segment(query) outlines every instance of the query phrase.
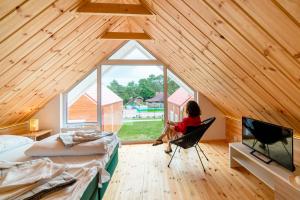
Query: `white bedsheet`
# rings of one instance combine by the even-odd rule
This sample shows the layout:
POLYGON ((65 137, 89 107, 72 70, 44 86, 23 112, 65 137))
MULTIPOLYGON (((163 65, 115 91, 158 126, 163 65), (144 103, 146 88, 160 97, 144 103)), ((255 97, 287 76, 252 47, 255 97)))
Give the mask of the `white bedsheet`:
MULTIPOLYGON (((79 169, 83 166, 89 165, 91 170, 95 172, 96 168, 99 171, 101 183, 107 182, 110 178, 109 174, 105 169, 105 165, 109 160, 112 153, 114 149, 119 142, 117 138, 115 141, 111 143, 108 147, 108 154, 101 155, 77 156, 59 156, 49 157, 53 162, 63 164, 67 164, 79 169), (95 160, 99 167, 99 162, 101 169, 92 167, 95 160)), ((81 178, 76 181, 79 183, 59 191, 52 194, 45 199, 76 199, 76 197, 81 196, 86 188, 90 182, 93 178, 95 177, 87 174, 94 174, 92 173, 87 173, 86 171, 81 171, 75 170, 74 175, 81 178)), ((25 145, 10 151, 5 152, 0 154, 0 160, 10 161, 15 162, 20 162, 35 159, 39 157, 31 157, 24 155, 24 151, 29 148, 32 144, 28 144, 30 145, 25 145)))

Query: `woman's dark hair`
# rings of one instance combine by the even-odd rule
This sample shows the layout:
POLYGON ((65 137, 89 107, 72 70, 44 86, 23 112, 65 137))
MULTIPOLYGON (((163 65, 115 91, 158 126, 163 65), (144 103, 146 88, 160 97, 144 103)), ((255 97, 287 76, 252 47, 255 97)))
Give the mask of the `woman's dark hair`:
POLYGON ((201 115, 201 111, 199 106, 197 102, 195 101, 188 101, 186 108, 186 112, 189 117, 197 117, 201 115))

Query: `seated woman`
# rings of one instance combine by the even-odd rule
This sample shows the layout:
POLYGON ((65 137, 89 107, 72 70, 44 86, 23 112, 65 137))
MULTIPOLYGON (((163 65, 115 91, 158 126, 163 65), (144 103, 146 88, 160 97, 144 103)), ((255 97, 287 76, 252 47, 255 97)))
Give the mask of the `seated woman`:
POLYGON ((201 123, 201 117, 200 119, 201 112, 200 108, 197 103, 198 102, 193 101, 189 101, 186 106, 186 112, 188 117, 183 118, 182 122, 170 122, 168 121, 166 126, 163 132, 160 137, 156 140, 153 146, 159 145, 163 143, 162 138, 163 140, 163 137, 167 136, 168 144, 167 148, 164 152, 168 153, 172 152, 170 141, 176 137, 183 135, 186 133, 186 128, 189 126, 199 126, 201 123))

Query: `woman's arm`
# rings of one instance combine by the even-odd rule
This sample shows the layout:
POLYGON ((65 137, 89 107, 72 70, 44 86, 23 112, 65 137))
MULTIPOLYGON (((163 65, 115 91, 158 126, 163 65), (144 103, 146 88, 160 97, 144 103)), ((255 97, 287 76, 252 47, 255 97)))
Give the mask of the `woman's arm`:
POLYGON ((173 126, 177 125, 178 122, 169 121, 166 123, 173 126))

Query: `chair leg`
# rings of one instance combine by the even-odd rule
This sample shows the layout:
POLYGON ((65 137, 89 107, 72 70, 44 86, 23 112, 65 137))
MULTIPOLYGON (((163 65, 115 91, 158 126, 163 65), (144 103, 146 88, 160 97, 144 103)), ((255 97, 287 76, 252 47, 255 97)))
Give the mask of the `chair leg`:
POLYGON ((197 145, 199 148, 201 152, 202 152, 205 157, 207 161, 209 161, 206 155, 202 149, 200 147, 198 143, 197 145))
POLYGON ((200 156, 198 151, 196 147, 197 146, 194 146, 196 150, 201 163, 204 171, 206 174, 206 171, 200 156))
POLYGON ((172 156, 170 161, 169 162, 168 167, 170 167, 171 162, 175 154, 178 147, 177 145, 175 149, 175 150, 172 156))

